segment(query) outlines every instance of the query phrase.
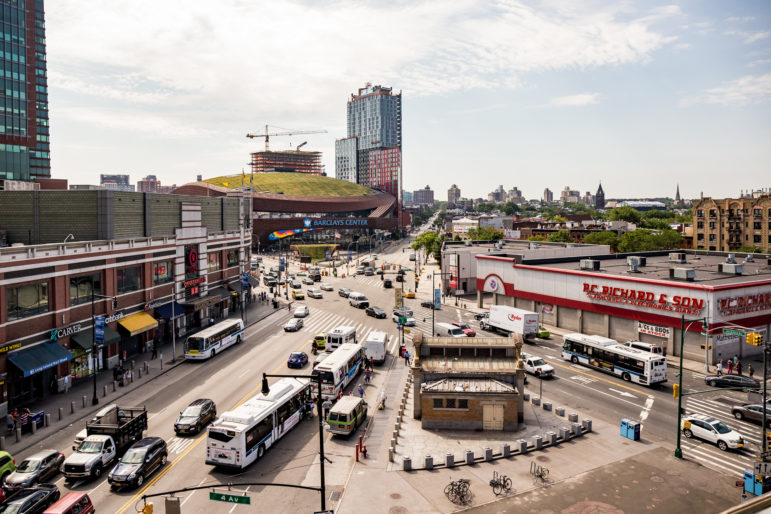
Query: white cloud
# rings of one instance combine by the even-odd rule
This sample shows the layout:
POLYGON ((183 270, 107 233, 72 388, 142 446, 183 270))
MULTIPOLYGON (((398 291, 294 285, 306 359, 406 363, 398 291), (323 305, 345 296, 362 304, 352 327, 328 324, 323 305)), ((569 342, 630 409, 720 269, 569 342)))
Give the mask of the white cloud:
POLYGON ((756 31, 754 32, 748 31, 730 30, 725 32, 726 35, 739 37, 746 44, 750 44, 767 39, 771 36, 771 31, 756 31))
POLYGON ((756 20, 756 17, 750 16, 746 16, 744 17, 729 17, 724 20, 728 23, 743 23, 750 22, 756 20))
POLYGON ((556 106, 566 106, 570 107, 575 106, 584 106, 598 103, 599 99, 599 93, 582 93, 584 94, 579 94, 567 96, 557 97, 550 100, 549 105, 556 106))
POLYGON ((748 75, 726 83, 718 87, 706 90, 703 94, 696 97, 681 100, 680 107, 687 107, 696 104, 719 104, 727 106, 742 106, 767 102, 771 99, 771 73, 762 75, 748 75))

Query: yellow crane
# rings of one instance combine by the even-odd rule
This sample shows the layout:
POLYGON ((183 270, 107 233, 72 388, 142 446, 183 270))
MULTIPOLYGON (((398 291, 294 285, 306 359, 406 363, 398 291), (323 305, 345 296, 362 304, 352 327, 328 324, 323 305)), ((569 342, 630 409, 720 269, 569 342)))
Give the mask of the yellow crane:
MULTIPOLYGON (((259 138, 264 138, 265 142, 265 151, 269 152, 269 140, 271 136, 286 136, 306 134, 310 134, 327 133, 327 130, 297 130, 281 129, 284 132, 269 132, 269 126, 265 124, 265 131, 261 134, 253 134, 249 133, 245 136, 250 139, 259 138)), ((273 127, 279 130, 279 127, 273 127)))

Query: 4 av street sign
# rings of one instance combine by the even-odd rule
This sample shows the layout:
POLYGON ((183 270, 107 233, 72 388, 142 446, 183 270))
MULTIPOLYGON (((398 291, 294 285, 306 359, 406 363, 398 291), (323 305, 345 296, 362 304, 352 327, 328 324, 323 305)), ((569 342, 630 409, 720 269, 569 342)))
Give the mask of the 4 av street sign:
POLYGON ((250 504, 250 497, 235 494, 227 493, 223 493, 211 491, 209 495, 210 500, 218 501, 237 504, 250 504))
POLYGON ((743 330, 729 329, 724 329, 722 330, 723 334, 733 335, 744 336, 746 335, 746 332, 742 331, 743 330))

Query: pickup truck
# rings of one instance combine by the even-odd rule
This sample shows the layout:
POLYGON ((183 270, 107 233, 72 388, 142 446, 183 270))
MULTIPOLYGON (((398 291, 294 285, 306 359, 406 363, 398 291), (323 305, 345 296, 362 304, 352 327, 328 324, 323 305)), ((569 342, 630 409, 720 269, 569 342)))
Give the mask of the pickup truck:
POLYGON ((106 468, 129 446, 143 437, 143 431, 147 429, 147 413, 145 407, 120 407, 116 405, 97 413, 95 417, 87 422, 86 427, 87 436, 64 461, 61 471, 67 479, 99 477, 106 468))
POLYGON ((545 377, 553 378, 555 370, 552 366, 544 361, 543 358, 522 352, 521 355, 523 362, 524 360, 525 371, 537 377, 547 378, 545 377))

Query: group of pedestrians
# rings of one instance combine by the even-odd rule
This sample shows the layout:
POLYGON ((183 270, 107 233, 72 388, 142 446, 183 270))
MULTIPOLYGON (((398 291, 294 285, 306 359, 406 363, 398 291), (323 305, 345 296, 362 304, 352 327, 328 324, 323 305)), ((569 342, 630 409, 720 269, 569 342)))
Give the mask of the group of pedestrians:
MULTIPOLYGON (((726 363, 721 359, 717 363, 717 375, 722 377, 724 368, 727 374, 734 374, 734 371, 739 376, 743 376, 743 371, 744 371, 742 362, 739 359, 737 354, 733 358, 729 358, 726 363)), ((748 377, 753 378, 755 370, 750 362, 747 367, 748 377)))
POLYGON ((18 409, 14 409, 14 410, 7 414, 7 427, 8 431, 12 432, 18 427, 22 427, 29 423, 29 418, 31 415, 31 411, 26 407, 22 409, 21 414, 19 413, 18 409))

